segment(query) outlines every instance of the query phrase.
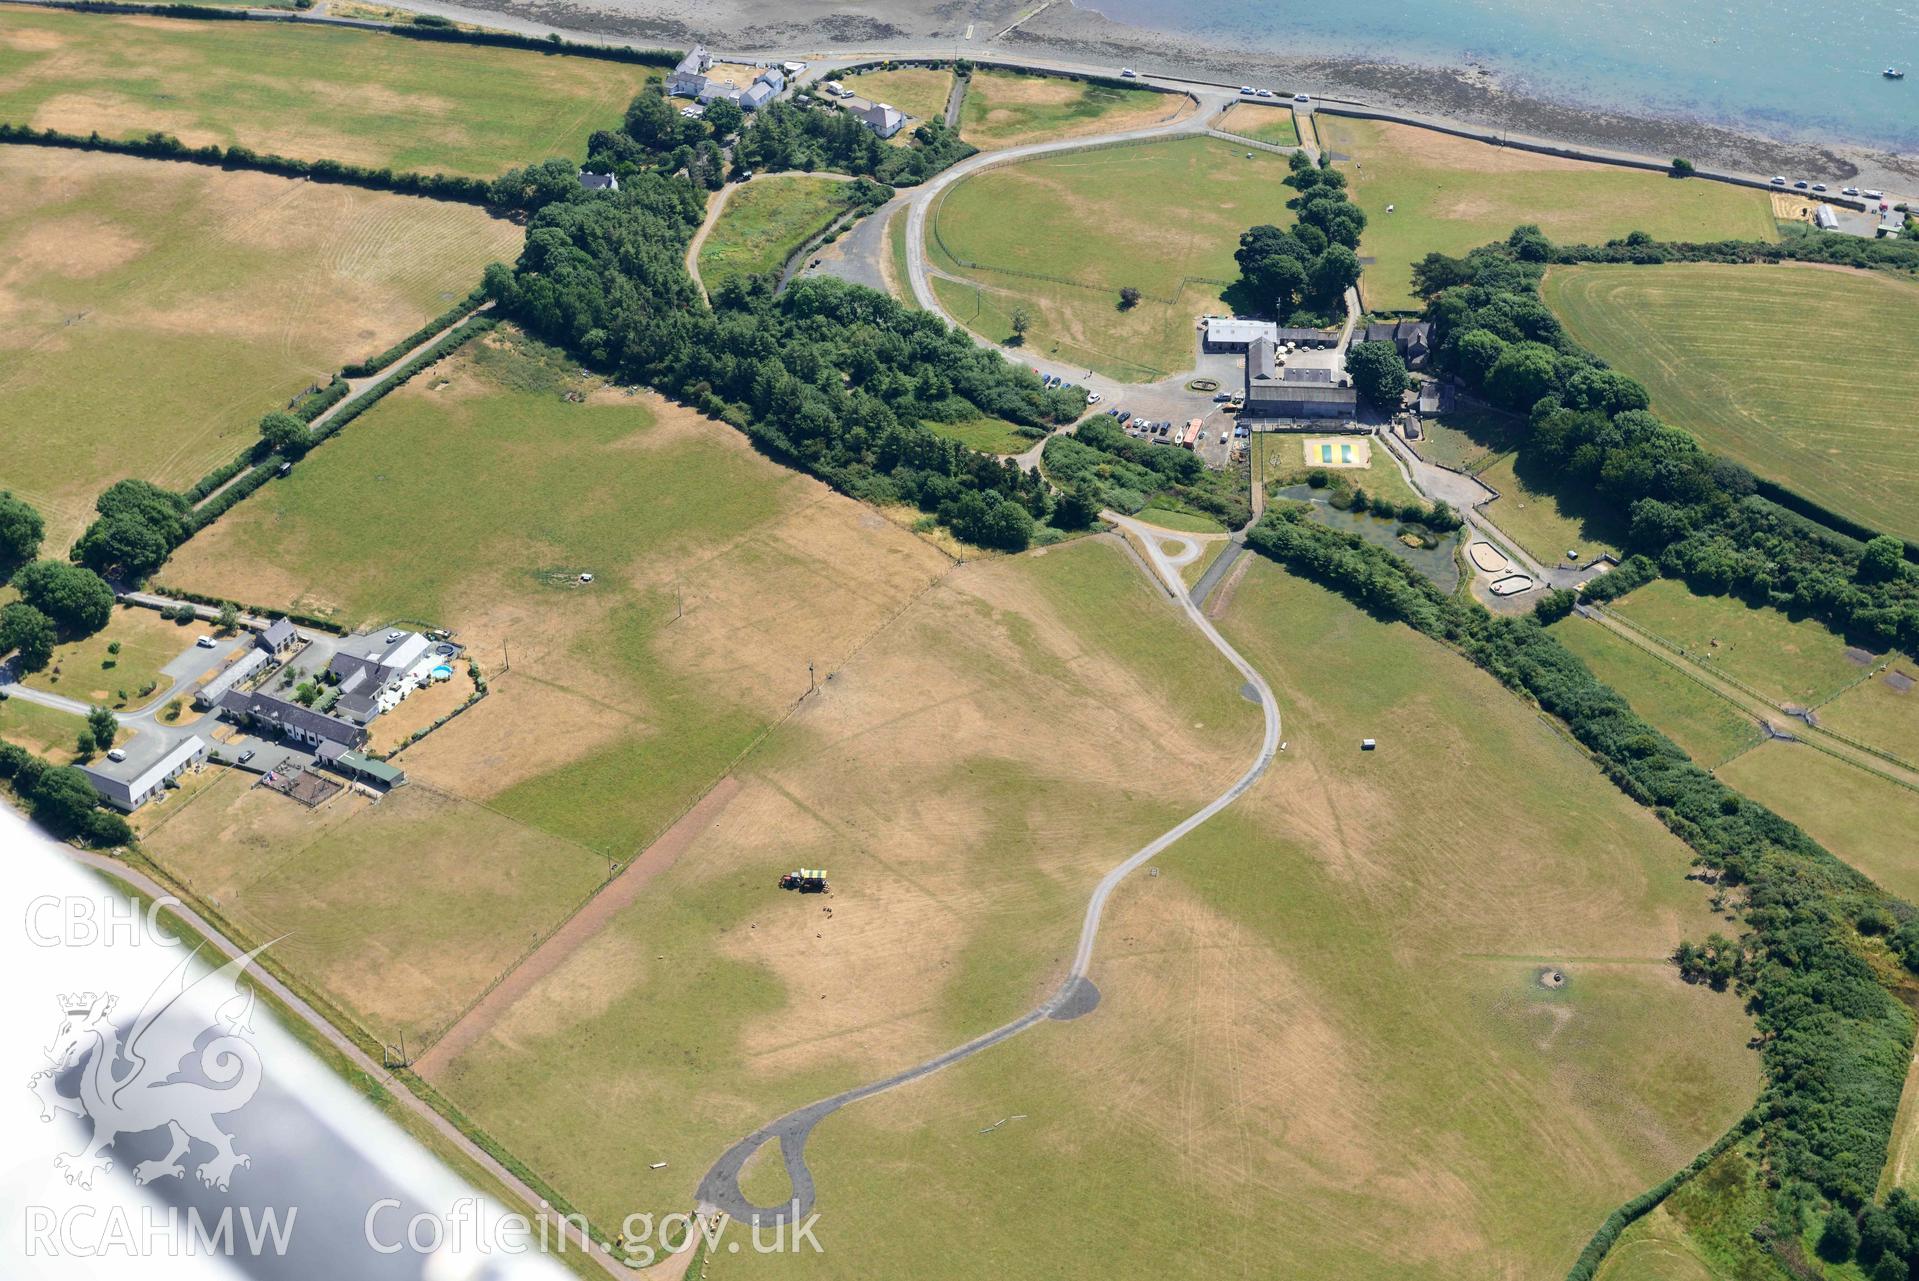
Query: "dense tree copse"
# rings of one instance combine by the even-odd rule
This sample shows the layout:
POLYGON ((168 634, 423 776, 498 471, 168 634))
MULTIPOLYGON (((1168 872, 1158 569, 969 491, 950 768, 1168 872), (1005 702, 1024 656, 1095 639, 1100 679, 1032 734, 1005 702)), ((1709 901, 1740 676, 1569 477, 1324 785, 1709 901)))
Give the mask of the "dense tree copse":
POLYGON ((1383 412, 1397 412, 1404 392, 1410 384, 1407 369, 1396 345, 1389 341, 1362 341, 1351 345, 1347 351, 1346 366, 1358 394, 1383 412))
POLYGON ((13 651, 13 663, 19 672, 33 672, 45 668, 51 659, 57 638, 55 624, 42 610, 24 601, 13 601, 0 608, 0 656, 13 651))
POLYGON ((126 479, 112 485, 95 501, 99 517, 84 532, 72 551, 74 559, 102 576, 121 576, 137 582, 154 572, 194 528, 190 505, 185 497, 142 480, 126 479))
POLYGON ((1721 969, 1744 990, 1761 1033, 1767 1084, 1754 1113, 1774 1172, 1851 1207, 1871 1199, 1885 1156, 1913 1040, 1913 1016, 1879 980, 1870 954, 1881 945, 1866 941, 1852 924, 1870 912, 1910 921, 1914 912, 1823 849, 1800 829, 1728 788, 1645 721, 1532 617, 1494 618, 1475 603, 1447 596, 1392 553, 1310 519, 1301 505, 1272 508, 1247 536, 1250 547, 1352 599, 1379 618, 1400 621, 1459 648, 1474 662, 1563 722, 1619 788, 1649 808, 1729 885, 1745 887, 1745 932, 1740 939, 1682 950, 1681 959, 1712 953, 1703 978, 1721 969))
POLYGON ((615 191, 574 195, 545 206, 532 220, 518 264, 489 268, 486 285, 505 315, 603 369, 661 390, 744 430, 762 449, 870 502, 915 504, 973 542, 1016 550, 1043 532, 1053 502, 1046 481, 1007 460, 976 453, 935 434, 925 424, 993 417, 1036 427, 1069 421, 1085 408, 1080 393, 1045 389, 1031 372, 1011 364, 940 321, 877 292, 826 278, 803 278, 775 297, 763 280, 729 281, 710 307, 684 268, 684 248, 702 218, 704 200, 686 179, 645 171, 615 191))
MULTIPOLYGON (((1564 257, 1533 228, 1521 227, 1506 241, 1457 259, 1431 254, 1416 268, 1418 287, 1431 291, 1427 311, 1436 327, 1436 360, 1494 403, 1526 416, 1519 446, 1540 469, 1568 488, 1595 495, 1621 515, 1632 550, 1670 576, 1683 576, 1696 591, 1728 594, 1816 617, 1836 631, 1876 648, 1897 647, 1919 656, 1919 569, 1905 562, 1906 547, 1893 539, 1857 540, 1786 509, 1739 464, 1704 451, 1693 437, 1654 417, 1644 388, 1577 347, 1536 293, 1543 263, 1564 257)), ((1637 233, 1616 245, 1654 260, 1666 248, 1637 233)), ((1594 584, 1612 596, 1611 574, 1594 584)))
POLYGON ((937 119, 915 126, 910 147, 884 141, 849 113, 826 105, 805 106, 774 100, 756 111, 740 134, 733 153, 735 168, 762 170, 825 170, 871 177, 892 186, 915 185, 977 151, 937 119))
POLYGON ((33 819, 58 836, 78 840, 98 848, 130 843, 134 835, 122 815, 100 808, 97 796, 85 775, 72 766, 58 767, 12 744, 0 743, 0 780, 10 781, 16 794, 25 802, 33 819))
POLYGON ((44 523, 38 511, 28 503, 5 490, 0 490, 0 582, 4 582, 17 567, 30 561, 37 555, 44 533, 44 523))
POLYGON ((1326 324, 1341 309, 1343 292, 1357 282, 1361 271, 1356 251, 1366 215, 1346 195, 1344 174, 1326 164, 1315 165, 1303 152, 1294 152, 1289 160, 1290 171, 1286 184, 1298 193, 1286 203, 1296 214, 1295 226, 1287 230, 1266 223, 1243 232, 1235 257, 1242 274, 1237 288, 1253 310, 1275 314, 1283 322, 1311 325, 1326 324))
POLYGON ((97 574, 83 567, 59 561, 45 559, 32 562, 19 570, 14 577, 14 585, 23 601, 49 618, 60 631, 69 636, 86 636, 98 631, 106 625, 115 601, 112 590, 97 574))

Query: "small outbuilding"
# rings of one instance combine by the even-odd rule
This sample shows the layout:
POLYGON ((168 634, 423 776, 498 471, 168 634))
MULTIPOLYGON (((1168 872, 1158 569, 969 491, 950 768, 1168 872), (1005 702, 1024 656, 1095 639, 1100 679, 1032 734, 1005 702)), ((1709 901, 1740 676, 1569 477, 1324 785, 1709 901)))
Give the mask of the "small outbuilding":
POLYGON ((1376 750, 1376 740, 1372 738, 1363 738, 1361 744, 1361 750, 1369 752, 1376 750))

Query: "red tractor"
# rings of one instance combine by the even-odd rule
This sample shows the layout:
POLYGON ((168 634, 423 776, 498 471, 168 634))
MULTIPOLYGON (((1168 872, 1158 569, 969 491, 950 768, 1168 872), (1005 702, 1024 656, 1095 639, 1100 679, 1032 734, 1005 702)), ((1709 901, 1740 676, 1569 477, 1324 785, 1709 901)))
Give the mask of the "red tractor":
POLYGON ((825 870, 800 868, 781 877, 779 883, 780 888, 805 893, 822 893, 828 889, 825 870))

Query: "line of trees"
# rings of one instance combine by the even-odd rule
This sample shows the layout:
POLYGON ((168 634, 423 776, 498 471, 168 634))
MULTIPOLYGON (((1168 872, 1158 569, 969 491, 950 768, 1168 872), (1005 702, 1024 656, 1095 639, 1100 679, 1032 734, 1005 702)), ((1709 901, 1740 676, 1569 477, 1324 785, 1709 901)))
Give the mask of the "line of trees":
POLYGON ((134 837, 130 827, 120 814, 100 807, 95 789, 80 770, 71 766, 57 766, 13 744, 0 743, 0 780, 9 781, 16 795, 25 803, 32 818, 55 835, 99 848, 129 844, 134 837))
POLYGON ((1520 227, 1502 244, 1481 248, 1460 259, 1431 254, 1414 271, 1437 335, 1436 361, 1492 402, 1527 416, 1518 447, 1557 484, 1595 496, 1620 516, 1630 549, 1703 593, 1736 593, 1748 601, 1811 616, 1864 645, 1919 654, 1919 568, 1906 562, 1907 545, 1887 535, 1860 540, 1821 525, 1765 497, 1752 474, 1734 461, 1709 454, 1690 436, 1653 416, 1645 388, 1576 346, 1537 292, 1539 277, 1560 252, 1534 227, 1520 227))
POLYGON ((1455 646, 1488 672, 1563 722, 1618 787, 1652 811, 1729 885, 1745 889, 1744 934, 1727 945, 1726 971, 1745 995, 1760 1032, 1766 1084, 1754 1113, 1773 1173, 1852 1208, 1870 1202, 1883 1164, 1913 1042, 1913 1017, 1878 973, 1892 958, 1878 934, 1894 922, 1913 920, 1913 910, 1837 859, 1795 826, 1722 784, 1646 721, 1532 617, 1496 618, 1472 601, 1449 597, 1391 553, 1310 519, 1300 504, 1270 509, 1247 537, 1252 548, 1348 597, 1379 618, 1398 621, 1455 646))
POLYGON ((637 174, 617 192, 572 192, 535 214, 516 266, 492 265, 485 282, 501 313, 599 369, 656 388, 741 429, 764 451, 868 502, 915 504, 968 541, 1012 551, 1058 535, 1054 498, 1044 480, 1006 459, 982 455, 937 435, 926 424, 991 417, 1033 427, 1068 422, 1085 408, 1079 393, 1045 389, 1030 371, 1007 362, 935 318, 869 289, 826 278, 801 279, 776 296, 762 277, 728 281, 710 307, 684 268, 684 249, 702 219, 704 197, 686 178, 651 171, 637 174))

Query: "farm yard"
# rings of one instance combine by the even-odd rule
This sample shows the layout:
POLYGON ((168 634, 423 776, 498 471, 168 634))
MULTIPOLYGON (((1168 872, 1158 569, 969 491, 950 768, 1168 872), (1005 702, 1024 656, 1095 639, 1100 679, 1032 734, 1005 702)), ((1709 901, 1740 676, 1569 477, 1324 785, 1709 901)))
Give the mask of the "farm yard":
POLYGON ((1555 241, 1596 243, 1637 230, 1671 240, 1777 239, 1767 194, 1711 182, 1674 181, 1666 176, 1499 147, 1411 126, 1317 114, 1322 140, 1348 178, 1351 196, 1368 217, 1359 252, 1375 260, 1362 277, 1361 290, 1368 309, 1418 309, 1411 282, 1411 266, 1430 251, 1456 255, 1508 236, 1517 224, 1535 223, 1555 241))
POLYGON ((1252 154, 1215 138, 1186 138, 1049 155, 1009 164, 962 179, 944 192, 930 214, 927 251, 936 291, 947 309, 966 326, 997 342, 1011 337, 1011 312, 1024 307, 1031 321, 1025 347, 1131 381, 1149 381, 1192 365, 1196 342, 1193 321, 1201 313, 1227 310, 1219 294, 1239 276, 1233 256, 1245 228, 1263 222, 1289 226, 1286 156, 1263 151, 1252 154), (1110 200, 1099 193, 1172 189, 1195 194, 1177 221, 1153 200, 1110 200), (1122 310, 1118 292, 1128 286, 1141 290, 1141 302, 1122 310))
POLYGON ((365 31, 250 22, 196 21, 137 15, 79 14, 0 4, 0 120, 77 133, 131 138, 162 130, 190 145, 241 145, 263 153, 483 178, 557 154, 582 158, 590 131, 617 127, 631 98, 663 69, 599 59, 424 41, 365 31))
MULTIPOLYGON (((835 1245, 893 1276, 938 1275, 952 1240, 977 1240, 980 1270, 1069 1276, 1124 1274, 1143 1249, 1179 1258, 1197 1275, 1558 1276, 1612 1207, 1687 1160, 1749 1106, 1759 1086, 1748 1021, 1735 998, 1682 984, 1663 960, 1679 936, 1712 928, 1702 889, 1684 879, 1690 856, 1650 815, 1594 780, 1585 759, 1482 673, 1402 627, 1374 623, 1334 596, 1255 558, 1221 625, 1279 692, 1291 746, 1253 791, 1158 859, 1159 876, 1126 881, 1111 907, 1094 973, 1104 996, 1096 1017, 1042 1027, 927 1079, 828 1117, 807 1149, 835 1245), (1359 756, 1362 734, 1381 734, 1382 755, 1359 756), (1549 990, 1539 976, 1558 965, 1567 982, 1549 990), (1405 1169, 1444 1170, 1441 1178, 1403 1178, 1405 1169), (1063 1163, 1098 1178, 1060 1178, 1063 1163)), ((768 1256, 748 1269, 716 1259, 713 1276, 830 1275, 832 1254, 768 1256)))
POLYGON ((490 697, 404 754, 410 776, 622 863, 636 854, 807 690, 809 661, 823 674, 942 570, 945 556, 819 484, 758 456, 736 430, 648 395, 628 394, 581 377, 558 353, 512 336, 485 339, 422 375, 179 551, 165 573, 180 587, 362 623, 401 617, 444 621, 490 674, 490 697))
MULTIPOLYGON (((1090 888, 1110 864, 1200 804, 1257 746, 1260 716, 1221 657, 1192 643, 1189 627, 1110 539, 1086 539, 1024 557, 968 561, 918 598, 750 755, 644 894, 606 920, 602 931, 537 982, 451 1058, 427 1057, 427 1079, 597 1219, 679 1208, 712 1156, 753 1126, 793 1106, 919 1060, 1022 1012, 1058 980, 1090 888), (833 892, 823 899, 782 894, 773 880, 794 865, 827 867, 833 892), (1154 743, 1184 768, 1141 772, 1127 755, 1087 747, 1134 737, 1154 743), (603 1122, 614 1106, 678 1119, 640 1140, 603 1122)), ((854 1219, 889 1210, 870 1194, 882 1164, 822 1187, 830 1215, 850 1233, 854 1219)), ((925 1190, 949 1187, 945 1170, 925 1190)))
POLYGON ((1301 142, 1291 107, 1263 105, 1241 101, 1235 103, 1222 113, 1214 127, 1223 132, 1275 145, 1296 146, 1301 142))
POLYGON ((756 179, 732 192, 697 255, 700 279, 709 294, 716 293, 727 280, 753 275, 778 273, 796 252, 815 236, 826 230, 846 209, 848 184, 840 180, 805 176, 776 176, 756 179))
POLYGON ((48 523, 48 544, 64 548, 91 516, 92 501, 108 484, 128 475, 181 489, 252 442, 260 417, 353 359, 381 350, 472 290, 487 262, 516 254, 520 229, 472 207, 244 172, 33 147, 0 150, 0 248, 8 323, 0 331, 0 436, 8 486, 40 508, 48 523))
POLYGON ((946 107, 953 85, 953 72, 945 68, 904 67, 869 71, 841 77, 841 83, 856 95, 872 102, 891 105, 910 118, 908 125, 895 136, 895 142, 910 140, 911 130, 920 123, 943 120, 946 107))
POLYGON ((1038 140, 1120 132, 1170 121, 1191 110, 1193 101, 1184 95, 1101 84, 1060 76, 1046 76, 980 68, 971 75, 961 117, 961 136, 980 150, 1003 149, 1038 140))
POLYGON ((1919 538, 1919 473, 1911 433, 1912 370, 1919 366, 1919 284, 1885 273, 1801 266, 1670 264, 1653 267, 1582 265, 1550 268, 1540 291, 1575 340, 1648 388, 1656 414, 1698 437, 1703 446, 1871 528, 1908 538, 1919 538))

